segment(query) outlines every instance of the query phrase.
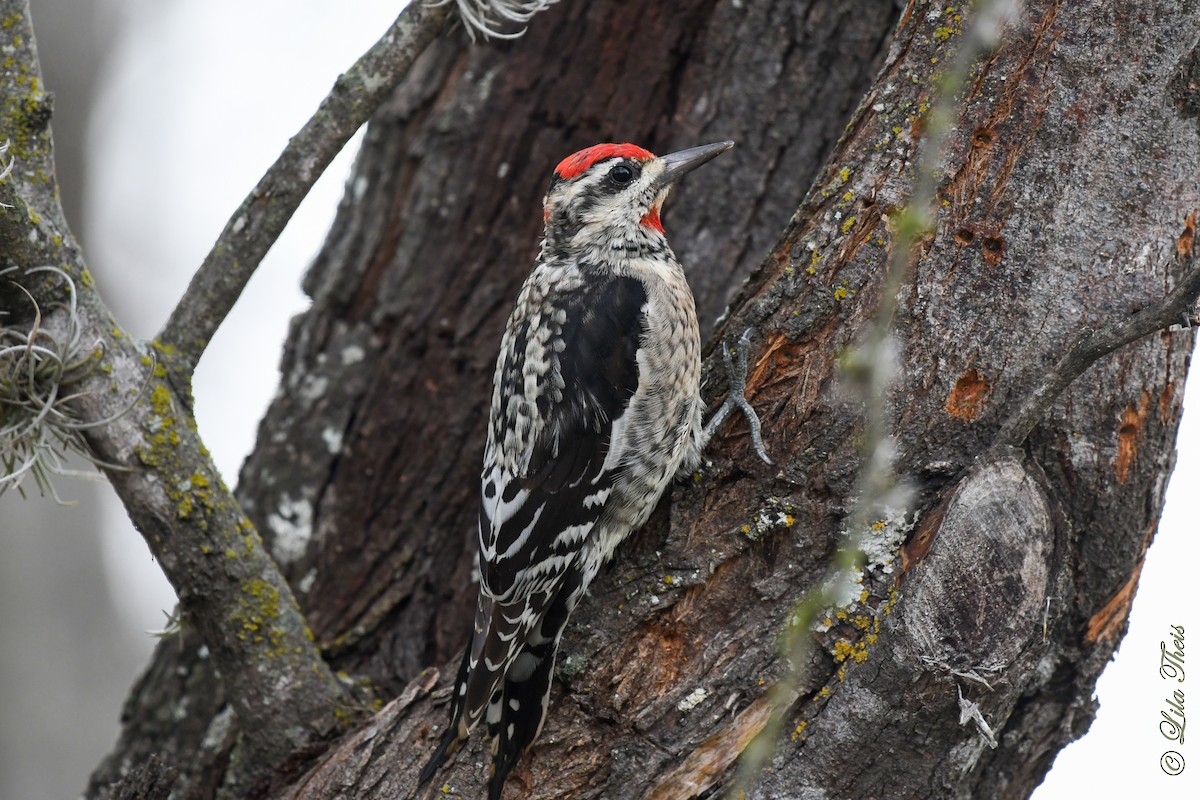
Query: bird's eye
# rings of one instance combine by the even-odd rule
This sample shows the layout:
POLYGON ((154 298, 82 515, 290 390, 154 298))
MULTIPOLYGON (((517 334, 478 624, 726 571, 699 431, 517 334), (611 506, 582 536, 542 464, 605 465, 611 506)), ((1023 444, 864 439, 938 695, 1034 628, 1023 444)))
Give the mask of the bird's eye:
POLYGON ((618 185, 626 185, 630 183, 634 180, 635 176, 634 170, 629 166, 625 164, 617 164, 611 168, 608 174, 611 179, 618 185))

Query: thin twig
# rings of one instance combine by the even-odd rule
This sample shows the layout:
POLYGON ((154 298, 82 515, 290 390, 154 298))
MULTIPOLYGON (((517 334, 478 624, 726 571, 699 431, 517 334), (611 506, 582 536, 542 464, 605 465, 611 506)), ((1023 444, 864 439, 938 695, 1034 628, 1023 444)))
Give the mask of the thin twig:
POLYGON ((168 367, 176 377, 189 379, 203 352, 257 268, 315 182, 353 134, 362 126, 410 69, 411 65, 446 25, 454 7, 414 0, 402 11, 392 26, 335 84, 314 115, 289 142, 283 152, 233 214, 159 335, 168 367))
MULTIPOLYGON (((1140 310, 1129 317, 1102 328, 1085 330, 1034 390, 1030 393, 1016 413, 1004 423, 988 452, 989 456, 1004 447, 1019 447, 1065 388, 1102 357, 1147 335, 1184 322, 1200 296, 1200 268, 1192 268, 1177 286, 1160 301, 1140 310)), ((1195 251, 1189 252, 1189 260, 1195 262, 1195 251)))

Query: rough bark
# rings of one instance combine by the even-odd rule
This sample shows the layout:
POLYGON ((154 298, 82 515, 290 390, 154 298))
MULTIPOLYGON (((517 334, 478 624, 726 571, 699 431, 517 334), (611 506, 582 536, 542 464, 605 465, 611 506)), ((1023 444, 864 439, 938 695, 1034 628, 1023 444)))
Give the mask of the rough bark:
MULTIPOLYGON (((871 317, 939 71, 969 19, 919 1, 897 13, 891 2, 635 3, 564 3, 535 20, 525 40, 466 51, 449 39, 435 44, 371 126, 332 235, 305 282, 315 304, 292 328, 282 389, 243 473, 238 497, 281 561, 328 659, 395 699, 278 797, 407 797, 446 711, 431 700, 467 630, 477 472, 495 341, 533 254, 546 168, 571 149, 605 139, 635 140, 659 151, 732 137, 740 147, 681 186, 665 220, 709 324, 749 273, 718 336, 758 330, 750 386, 778 470, 756 462, 741 424, 728 425, 699 480, 680 487, 602 576, 570 625, 547 727, 508 795, 539 797, 694 797, 727 783, 734 759, 766 721, 764 691, 783 671, 775 643, 802 591, 821 581, 854 492, 858 416, 853 399, 837 386, 837 359, 871 317)), ((1030 2, 963 89, 940 183, 938 226, 920 245, 896 320, 903 365, 888 408, 898 445, 897 473, 917 491, 910 518, 880 520, 863 584, 845 607, 831 610, 775 757, 750 794, 756 797, 1028 797, 1061 747, 1091 723, 1095 680, 1119 641, 1169 473, 1192 334, 1163 332, 1115 353, 1079 378, 1024 445, 976 462, 1023 398, 1084 328, 1130 314, 1166 293, 1189 263, 1199 196, 1196 68, 1200 9, 1183 0, 1048 2, 1030 2)), ((222 771, 219 680, 190 637, 163 647, 130 701, 123 741, 94 779, 91 796, 208 796, 222 771)), ((438 780, 475 796, 485 760, 478 740, 438 780)))

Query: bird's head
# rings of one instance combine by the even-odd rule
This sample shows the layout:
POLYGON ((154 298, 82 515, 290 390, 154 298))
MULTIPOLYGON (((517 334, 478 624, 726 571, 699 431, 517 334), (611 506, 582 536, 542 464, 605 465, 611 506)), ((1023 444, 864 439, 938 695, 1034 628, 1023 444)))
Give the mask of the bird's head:
POLYGON ((568 253, 601 245, 619 250, 635 250, 662 245, 665 241, 660 211, 672 184, 681 176, 733 147, 732 140, 688 149, 664 156, 656 156, 644 148, 631 144, 600 144, 581 150, 562 160, 556 168, 544 201, 546 243, 556 251, 568 253))

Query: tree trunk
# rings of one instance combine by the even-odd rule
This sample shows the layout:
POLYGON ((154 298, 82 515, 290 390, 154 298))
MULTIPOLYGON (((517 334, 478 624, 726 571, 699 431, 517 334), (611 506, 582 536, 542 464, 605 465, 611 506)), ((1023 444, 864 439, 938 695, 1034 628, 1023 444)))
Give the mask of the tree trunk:
MULTIPOLYGON (((300 754, 271 797, 407 797, 447 713, 433 701, 468 633, 478 472, 496 343, 536 249, 540 198, 553 163, 576 148, 604 140, 636 141, 658 152, 729 138, 738 148, 685 180, 668 205, 667 232, 690 277, 712 342, 755 328, 749 388, 777 469, 755 460, 742 422, 728 425, 711 446, 712 465, 670 497, 599 579, 568 627, 547 727, 510 782, 509 797, 693 797, 730 782, 734 760, 766 721, 765 690, 786 672, 776 643, 801 595, 823 580, 854 496, 861 415, 838 381, 838 356, 859 337, 875 309, 940 72, 955 52, 970 14, 918 2, 755 2, 566 2, 535 18, 525 39, 464 49, 458 36, 437 41, 371 124, 330 239, 305 280, 314 306, 292 326, 280 392, 242 474, 238 497, 280 559, 329 661, 395 700, 313 763, 300 754), (715 320, 740 284, 727 320, 715 320)), ((773 759, 751 797, 1028 797, 1060 749, 1090 725, 1095 681, 1120 639, 1169 474, 1192 333, 1163 332, 1109 356, 1070 388, 1025 444, 982 459, 1000 426, 1079 334, 1161 298, 1188 265, 1199 200, 1200 101, 1199 8, 1185 0, 1029 1, 961 91, 939 181, 937 225, 916 250, 895 323, 902 365, 887 405, 900 478, 915 490, 912 512, 873 525, 868 564, 849 604, 829 611, 773 759)), ((120 744, 93 777, 89 797, 212 796, 227 765, 232 738, 218 677, 193 633, 164 644, 128 702, 120 744)), ((476 797, 486 760, 479 737, 437 780, 476 797)), ((711 402, 722 390, 710 355, 711 402)))

